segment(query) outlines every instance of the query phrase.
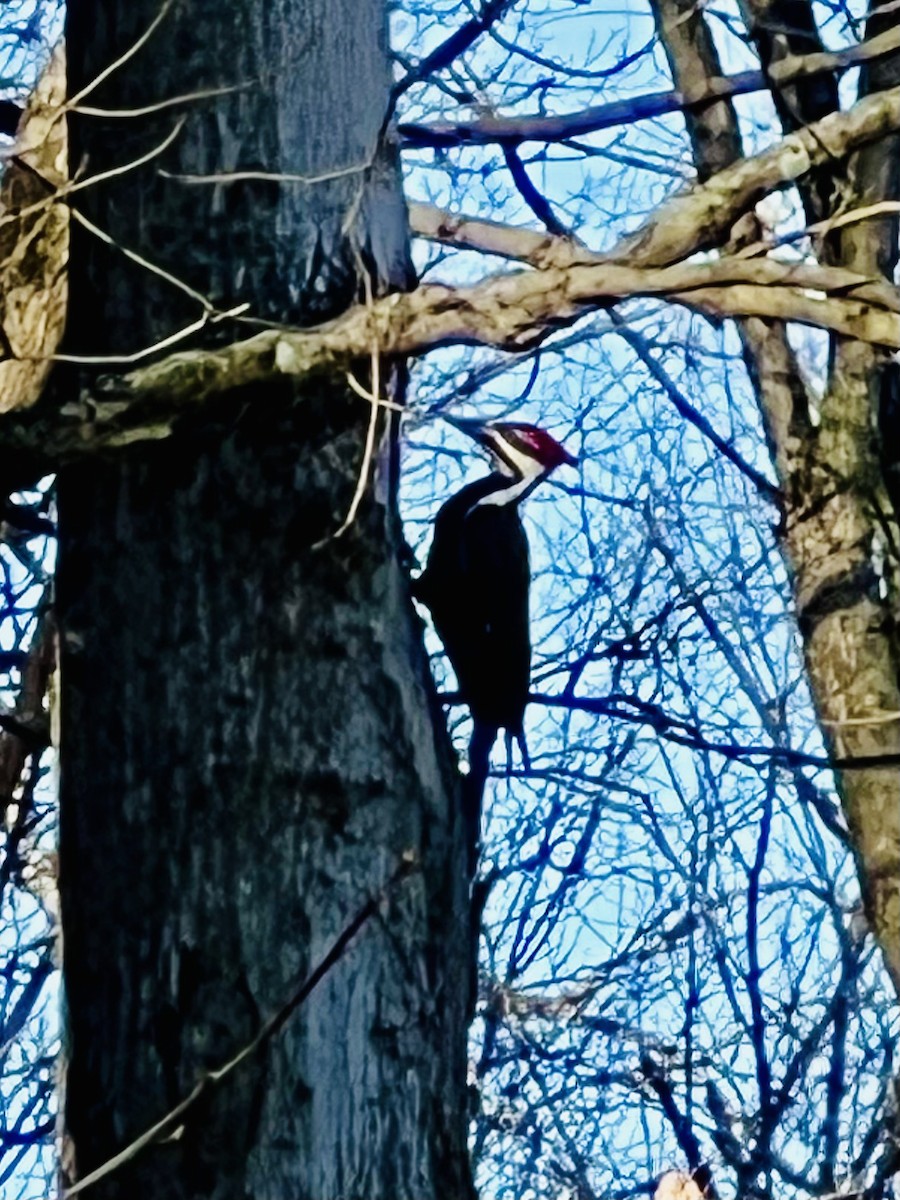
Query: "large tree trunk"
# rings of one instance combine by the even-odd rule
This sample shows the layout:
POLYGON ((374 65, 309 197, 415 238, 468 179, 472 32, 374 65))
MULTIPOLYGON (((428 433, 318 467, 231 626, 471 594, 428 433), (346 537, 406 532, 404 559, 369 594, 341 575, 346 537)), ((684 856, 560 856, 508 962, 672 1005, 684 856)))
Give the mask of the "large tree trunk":
MULTIPOLYGON (((80 1178, 104 1162, 249 1041, 410 849, 419 862, 279 1036, 190 1114, 180 1136, 144 1152, 89 1193, 102 1197, 324 1198, 466 1196, 470 1189, 465 1149, 465 1031, 468 972, 465 865, 451 753, 438 716, 402 569, 391 482, 370 491, 348 533, 331 538, 349 507, 362 457, 368 406, 331 379, 297 392, 288 387, 239 395, 215 426, 195 424, 164 445, 132 447, 115 460, 66 470, 60 478, 59 609, 62 659, 61 884, 68 1033, 65 1120, 68 1171, 80 1178)), ((93 106, 133 109, 201 88, 247 84, 239 92, 185 106, 186 125, 170 149, 145 167, 83 191, 78 205, 96 226, 225 307, 248 300, 254 317, 310 321, 331 313, 358 292, 364 262, 378 290, 405 282, 407 261, 396 163, 377 142, 389 85, 382 0, 187 0, 176 5, 142 49, 89 97, 93 106), (367 164, 374 166, 315 186, 258 182, 192 186, 158 175, 253 169, 311 176, 367 164)), ((82 230, 74 239, 69 349, 88 354, 134 352, 197 316, 196 302, 82 230)), ((71 95, 131 46, 158 13, 158 0, 70 0, 71 95)), ((143 120, 81 117, 73 122, 72 163, 93 173, 147 153, 175 124, 170 110, 143 120)))

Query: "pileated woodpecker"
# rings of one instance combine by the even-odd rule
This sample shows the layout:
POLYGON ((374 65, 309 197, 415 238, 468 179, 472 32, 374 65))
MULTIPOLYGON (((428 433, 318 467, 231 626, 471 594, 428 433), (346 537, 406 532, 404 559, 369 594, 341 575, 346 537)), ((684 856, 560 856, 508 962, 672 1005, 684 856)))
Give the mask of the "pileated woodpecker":
POLYGON ((518 741, 525 763, 527 758, 522 728, 530 681, 529 585, 530 575, 527 538, 518 513, 519 503, 558 466, 578 462, 553 436, 530 424, 494 423, 450 419, 450 423, 480 443, 490 453, 492 473, 464 487, 443 505, 437 516, 426 569, 413 588, 415 596, 429 607, 437 630, 456 673, 463 699, 470 707, 474 728, 469 757, 470 774, 479 793, 486 777, 489 753, 500 727, 518 741))

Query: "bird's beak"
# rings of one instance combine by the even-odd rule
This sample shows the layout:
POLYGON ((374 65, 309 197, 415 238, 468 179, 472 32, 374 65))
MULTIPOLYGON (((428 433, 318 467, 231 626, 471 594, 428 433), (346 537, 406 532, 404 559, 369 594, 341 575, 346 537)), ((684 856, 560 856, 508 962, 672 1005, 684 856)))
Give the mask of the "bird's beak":
POLYGON ((444 414, 443 419, 464 434, 483 445, 487 443, 486 432, 486 427, 484 423, 476 419, 468 419, 455 417, 444 414))

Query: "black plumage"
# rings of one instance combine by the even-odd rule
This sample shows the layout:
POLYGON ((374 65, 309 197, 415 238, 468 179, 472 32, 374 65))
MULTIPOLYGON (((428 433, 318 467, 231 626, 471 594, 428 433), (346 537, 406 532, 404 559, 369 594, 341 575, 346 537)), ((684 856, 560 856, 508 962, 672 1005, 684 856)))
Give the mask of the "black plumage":
POLYGON ((426 568, 415 587, 415 595, 430 608, 435 626, 457 675, 462 696, 470 708, 474 723, 492 731, 491 741, 500 727, 521 741, 523 718, 529 691, 531 651, 529 620, 529 548, 516 503, 480 504, 486 497, 509 490, 510 478, 495 472, 465 487, 442 506, 436 518, 433 541, 426 568))
POLYGON ((464 487, 439 509, 426 568, 414 587, 414 596, 428 606, 473 718, 466 779, 461 795, 471 874, 474 878, 480 825, 481 798, 488 773, 491 749, 500 728, 507 730, 508 762, 513 738, 518 742, 524 767, 530 766, 522 726, 529 694, 531 655, 529 612, 530 568, 528 542, 517 507, 556 467, 577 461, 555 438, 537 427, 518 423, 485 423, 445 417, 489 452, 494 469, 491 474, 464 487))

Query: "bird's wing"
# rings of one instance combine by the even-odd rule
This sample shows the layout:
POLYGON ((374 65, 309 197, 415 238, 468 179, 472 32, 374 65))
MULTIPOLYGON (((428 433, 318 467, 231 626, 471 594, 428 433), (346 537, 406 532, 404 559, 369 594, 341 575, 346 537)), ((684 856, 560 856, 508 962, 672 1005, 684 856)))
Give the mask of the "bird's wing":
POLYGON ((436 629, 459 680, 460 688, 477 721, 518 732, 527 699, 530 669, 530 647, 528 602, 529 572, 527 540, 515 507, 478 503, 497 486, 490 477, 467 487, 450 499, 438 514, 426 570, 415 585, 414 595, 430 608, 436 629))
POLYGON ((463 690, 469 694, 473 713, 492 723, 516 730, 520 727, 528 692, 530 671, 529 586, 530 577, 527 540, 516 511, 488 505, 476 508, 467 516, 461 544, 460 603, 465 604, 468 646, 457 670, 463 690))

